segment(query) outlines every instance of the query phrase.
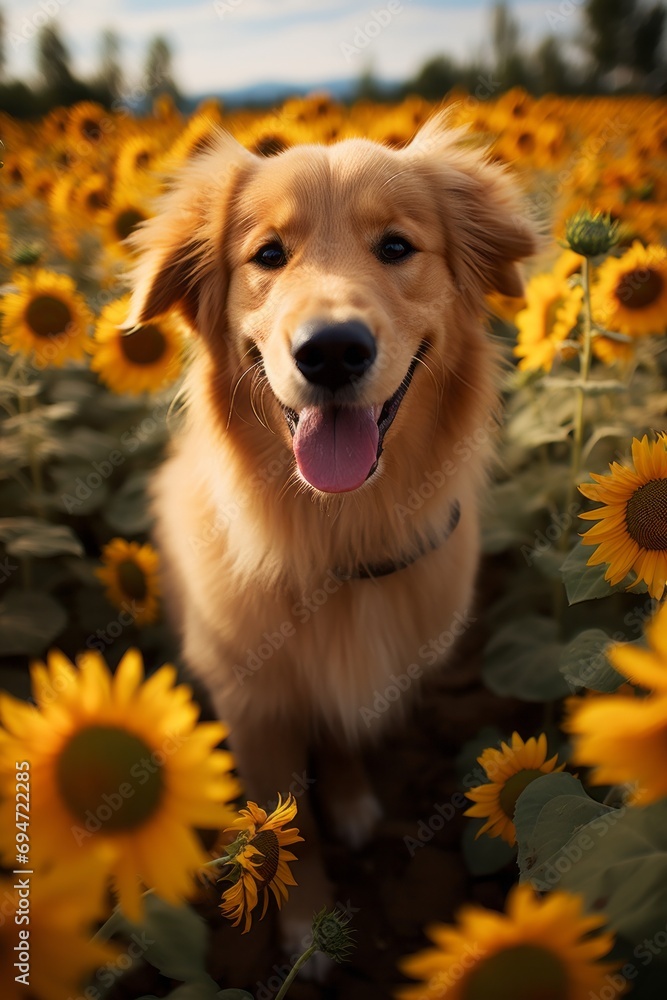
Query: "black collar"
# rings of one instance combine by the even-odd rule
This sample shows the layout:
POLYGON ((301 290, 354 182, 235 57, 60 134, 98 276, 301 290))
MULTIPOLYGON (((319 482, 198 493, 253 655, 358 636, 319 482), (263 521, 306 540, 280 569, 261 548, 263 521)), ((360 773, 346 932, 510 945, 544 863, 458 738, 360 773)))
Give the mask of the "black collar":
POLYGON ((437 538, 431 538, 412 556, 394 561, 389 561, 368 566, 363 564, 351 572, 337 571, 335 576, 344 581, 356 579, 370 579, 390 575, 411 565, 424 555, 439 548, 451 535, 459 523, 461 512, 458 500, 454 500, 451 506, 450 517, 445 533, 437 538))

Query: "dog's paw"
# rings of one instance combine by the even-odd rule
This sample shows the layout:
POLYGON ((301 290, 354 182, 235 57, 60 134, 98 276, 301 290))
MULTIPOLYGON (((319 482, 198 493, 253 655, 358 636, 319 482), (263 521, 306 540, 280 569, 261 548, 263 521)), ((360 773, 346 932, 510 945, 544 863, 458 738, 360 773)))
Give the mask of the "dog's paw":
POLYGON ((331 810, 335 833, 340 840, 353 850, 359 850, 370 840, 377 824, 382 817, 383 813, 382 808, 378 800, 372 792, 367 791, 354 798, 336 801, 331 810))

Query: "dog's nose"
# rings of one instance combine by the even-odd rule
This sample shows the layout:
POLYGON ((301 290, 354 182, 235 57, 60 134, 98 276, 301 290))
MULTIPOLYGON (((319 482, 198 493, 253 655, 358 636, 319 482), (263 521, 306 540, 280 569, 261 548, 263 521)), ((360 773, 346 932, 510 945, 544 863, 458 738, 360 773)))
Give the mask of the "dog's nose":
POLYGON ((357 319, 344 322, 306 328, 297 337, 292 350, 297 367, 309 382, 335 391, 362 376, 374 362, 377 352, 375 339, 366 325, 357 319))

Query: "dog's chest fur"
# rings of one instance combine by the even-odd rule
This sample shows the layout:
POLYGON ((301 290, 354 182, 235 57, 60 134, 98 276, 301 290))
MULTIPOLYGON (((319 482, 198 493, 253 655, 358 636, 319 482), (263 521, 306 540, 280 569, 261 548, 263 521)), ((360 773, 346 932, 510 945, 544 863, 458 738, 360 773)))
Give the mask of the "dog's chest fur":
MULTIPOLYGON (((248 456, 232 438, 208 439, 195 419, 156 481, 157 534, 164 560, 167 600, 183 638, 183 654, 190 668, 212 688, 217 709, 230 723, 247 713, 299 720, 313 731, 326 726, 350 741, 379 733, 388 719, 404 709, 418 688, 420 677, 442 657, 471 616, 478 551, 478 519, 475 499, 484 462, 481 453, 460 468, 450 482, 445 479, 424 507, 413 511, 407 505, 407 488, 397 481, 390 465, 379 490, 322 506, 294 486, 289 455, 275 437, 257 465, 266 475, 255 478, 239 455, 248 456), (453 500, 461 504, 461 518, 451 537, 404 569, 378 579, 343 579, 356 563, 371 563, 414 549, 416 538, 445 533, 453 500)), ((429 462, 435 470, 443 464, 442 452, 434 448, 429 462)))

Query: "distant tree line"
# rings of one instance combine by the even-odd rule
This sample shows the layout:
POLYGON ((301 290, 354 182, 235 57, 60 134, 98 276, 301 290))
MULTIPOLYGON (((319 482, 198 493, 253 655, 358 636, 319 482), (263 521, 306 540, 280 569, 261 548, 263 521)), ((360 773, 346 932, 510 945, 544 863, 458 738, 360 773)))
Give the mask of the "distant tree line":
MULTIPOLYGON (((436 101, 456 86, 473 93, 483 84, 486 97, 520 85, 535 95, 554 94, 629 92, 667 93, 667 77, 664 42, 667 10, 662 2, 642 0, 556 0, 546 18, 550 32, 531 52, 522 40, 520 27, 506 3, 497 3, 491 12, 490 51, 486 57, 462 62, 443 54, 427 61, 414 77, 399 86, 389 87, 378 82, 369 68, 361 75, 353 97, 393 101, 411 93, 436 101), (582 36, 564 44, 557 30, 569 24, 572 13, 581 10, 582 36)), ((51 20, 38 27, 27 17, 23 19, 18 33, 7 32, 5 20, 0 10, 0 109, 18 117, 38 117, 56 105, 70 105, 81 100, 94 100, 109 108, 123 104, 145 109, 157 93, 169 93, 178 105, 185 104, 173 77, 171 49, 164 37, 154 37, 147 48, 143 77, 131 86, 126 82, 121 61, 121 39, 111 29, 102 33, 99 51, 99 69, 92 79, 83 80, 72 71, 70 54, 56 24, 51 20), (6 78, 8 41, 10 46, 35 44, 37 76, 33 84, 6 78)))
POLYGON ((505 3, 496 3, 491 12, 489 56, 464 63, 446 55, 437 56, 425 63, 414 77, 398 88, 384 88, 368 70, 361 78, 356 96, 382 100, 393 99, 412 93, 430 100, 438 100, 456 86, 473 93, 481 85, 497 93, 519 86, 538 96, 547 93, 565 95, 579 93, 640 92, 667 93, 667 64, 665 59, 664 38, 667 10, 662 3, 648 4, 641 0, 564 0, 547 13, 546 20, 550 33, 530 52, 521 38, 520 26, 505 3), (578 39, 570 38, 565 46, 558 31, 572 22, 571 13, 581 10, 583 32, 578 39))
POLYGON ((128 104, 144 106, 158 93, 169 93, 178 104, 181 96, 173 78, 171 49, 164 37, 156 36, 148 45, 143 73, 139 81, 130 86, 125 79, 121 63, 121 46, 119 36, 111 30, 103 31, 100 42, 98 71, 91 79, 83 80, 72 71, 70 53, 56 24, 52 21, 36 29, 26 17, 17 33, 7 32, 4 16, 0 10, 0 110, 20 118, 41 116, 55 106, 68 106, 84 100, 95 101, 108 108, 128 104), (8 40, 11 47, 32 43, 36 45, 36 64, 37 74, 34 83, 8 79, 6 71, 8 40))

